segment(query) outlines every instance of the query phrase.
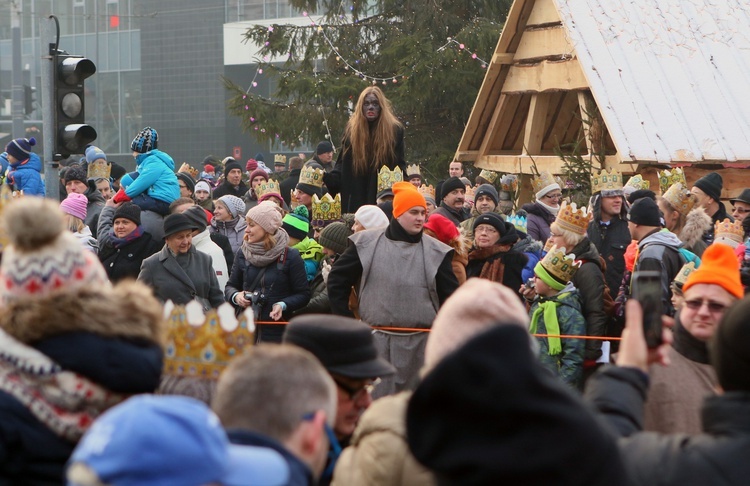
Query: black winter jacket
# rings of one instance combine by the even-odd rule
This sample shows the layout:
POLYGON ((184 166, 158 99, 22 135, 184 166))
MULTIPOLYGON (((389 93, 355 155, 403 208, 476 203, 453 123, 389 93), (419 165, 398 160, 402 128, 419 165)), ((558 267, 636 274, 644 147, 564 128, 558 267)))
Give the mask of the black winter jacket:
POLYGON ((289 172, 287 177, 280 183, 280 189, 281 195, 287 205, 290 206, 291 202, 291 193, 296 187, 299 181, 301 169, 294 169, 289 172))
POLYGON ((606 262, 605 280, 609 289, 611 298, 615 299, 625 271, 625 265, 624 254, 632 239, 628 227, 627 221, 620 218, 613 218, 606 228, 597 220, 593 220, 589 225, 587 232, 588 237, 606 262))
POLYGON ((500 260, 504 266, 502 282, 498 282, 509 288, 518 294, 520 288, 523 283, 522 274, 524 268, 528 261, 528 257, 522 253, 512 249, 508 251, 504 251, 498 252, 486 258, 475 258, 478 250, 474 249, 468 255, 469 260, 466 269, 466 278, 479 277, 485 265, 490 265, 497 260, 500 260))
POLYGON ((100 214, 98 234, 99 251, 98 256, 104 267, 110 280, 114 283, 126 278, 137 279, 143 260, 156 253, 163 247, 163 242, 154 240, 147 231, 141 237, 118 248, 112 246, 112 229, 114 208, 105 206, 100 214))
MULTIPOLYGON (((579 244, 574 247, 571 253, 575 254, 577 260, 584 262, 575 274, 572 280, 573 285, 579 290, 582 307, 582 313, 586 321, 586 335, 591 336, 606 336, 609 319, 604 310, 603 294, 604 290, 604 276, 599 254, 596 248, 586 237, 579 244)), ((601 341, 595 340, 586 340, 584 360, 597 360, 601 355, 601 341)))

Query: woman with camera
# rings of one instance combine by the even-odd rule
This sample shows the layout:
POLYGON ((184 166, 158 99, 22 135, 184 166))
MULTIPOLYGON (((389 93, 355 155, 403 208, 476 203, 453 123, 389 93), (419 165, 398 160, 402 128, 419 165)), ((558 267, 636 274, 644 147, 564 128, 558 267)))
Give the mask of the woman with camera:
MULTIPOLYGON (((256 321, 276 321, 289 319, 293 312, 305 306, 311 297, 303 261, 298 250, 288 247, 289 236, 282 228, 282 215, 277 205, 269 201, 263 201, 248 211, 246 218, 247 225, 245 229, 243 242, 235 257, 233 267, 225 291, 226 298, 240 310, 252 306, 256 321)), ((267 324, 257 326, 256 341, 271 342, 281 342, 284 326, 267 324)))

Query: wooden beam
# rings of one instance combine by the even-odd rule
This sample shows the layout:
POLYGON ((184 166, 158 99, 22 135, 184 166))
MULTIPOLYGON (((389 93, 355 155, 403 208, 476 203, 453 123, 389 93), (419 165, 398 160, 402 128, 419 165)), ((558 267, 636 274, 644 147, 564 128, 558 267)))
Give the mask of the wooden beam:
POLYGON ((550 24, 561 21, 560 17, 554 4, 553 0, 536 0, 534 6, 527 22, 527 28, 533 26, 550 24))
POLYGON ((555 26, 553 27, 529 31, 524 32, 514 58, 515 62, 531 59, 538 59, 554 57, 558 58, 562 55, 569 55, 572 57, 574 50, 568 39, 562 26, 555 26))
POLYGON ((475 161, 478 157, 479 151, 457 151, 455 155, 453 160, 464 162, 471 162, 475 161))
POLYGON ((499 41, 495 53, 515 52, 518 45, 520 35, 524 30, 527 24, 534 2, 533 0, 515 0, 511 7, 507 18, 504 24, 499 41))
POLYGON ((515 57, 513 53, 495 53, 491 60, 491 64, 499 64, 501 65, 506 64, 512 64, 514 61, 514 57, 515 57))
MULTIPOLYGON (((478 158, 473 162, 475 166, 481 168, 499 172, 519 174, 531 174, 532 158, 536 165, 539 171, 548 171, 554 174, 562 174, 564 171, 564 161, 555 155, 547 156, 509 155, 486 155, 478 158)), ((607 156, 605 162, 605 168, 615 168, 625 174, 630 174, 634 173, 638 170, 638 166, 634 164, 624 164, 620 163, 620 158, 616 155, 611 156, 607 156)))
POLYGON ((525 128, 524 137, 524 154, 530 154, 535 155, 541 153, 542 140, 545 132, 547 115, 549 105, 550 97, 549 93, 537 93, 532 96, 525 128))
POLYGON ((559 90, 579 90, 588 88, 588 84, 578 61, 576 58, 568 60, 555 62, 545 61, 531 65, 517 65, 511 66, 508 75, 502 88, 503 93, 541 92, 559 90))
POLYGON ((513 96, 502 94, 496 106, 490 122, 485 133, 479 149, 479 156, 487 153, 490 146, 491 142, 495 137, 499 121, 503 115, 508 116, 507 110, 509 102, 509 98, 513 98, 513 96))
MULTIPOLYGON (((743 168, 727 168, 715 170, 709 169, 703 169, 698 166, 688 166, 683 168, 688 186, 692 187, 697 180, 710 172, 716 172, 721 175, 723 182, 723 186, 721 197, 724 201, 730 198, 738 197, 743 190, 750 187, 750 170, 743 168)), ((651 184, 651 189, 658 193, 659 189, 658 176, 659 171, 669 168, 652 167, 644 167, 638 170, 643 178, 649 180, 651 184)))

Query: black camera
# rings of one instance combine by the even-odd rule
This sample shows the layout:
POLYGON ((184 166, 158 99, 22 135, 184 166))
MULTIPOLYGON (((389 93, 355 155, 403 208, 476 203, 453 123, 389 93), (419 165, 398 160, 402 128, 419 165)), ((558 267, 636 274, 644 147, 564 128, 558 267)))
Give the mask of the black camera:
POLYGON ((257 290, 250 292, 244 292, 244 298, 252 303, 253 306, 257 306, 262 307, 266 304, 266 296, 261 291, 257 290))

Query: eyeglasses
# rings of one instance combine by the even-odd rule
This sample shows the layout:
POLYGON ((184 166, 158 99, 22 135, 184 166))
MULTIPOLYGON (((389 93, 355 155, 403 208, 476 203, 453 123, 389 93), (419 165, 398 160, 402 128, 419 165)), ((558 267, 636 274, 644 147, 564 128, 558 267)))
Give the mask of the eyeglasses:
POLYGON ((338 387, 348 395, 350 400, 355 401, 363 396, 363 393, 371 394, 376 386, 382 381, 379 377, 375 380, 359 388, 354 388, 336 379, 334 381, 338 387))
POLYGON ((562 199, 562 194, 547 194, 543 196, 543 198, 552 199, 562 199))
POLYGON ((549 238, 559 237, 563 236, 561 234, 557 234, 550 232, 549 234, 549 238))
POLYGON ((747 209, 735 206, 733 209, 733 211, 739 213, 739 214, 743 214, 750 213, 750 209, 747 209))
POLYGON ((184 189, 182 188, 186 188, 188 187, 184 184, 178 184, 179 186, 179 188, 184 189))
POLYGON ((726 305, 720 303, 707 300, 686 300, 684 303, 685 306, 694 311, 698 311, 703 305, 707 306, 710 313, 715 314, 723 313, 727 307, 726 305))
POLYGON ((485 225, 479 225, 474 231, 475 234, 485 233, 486 234, 499 234, 499 232, 493 227, 485 225))

